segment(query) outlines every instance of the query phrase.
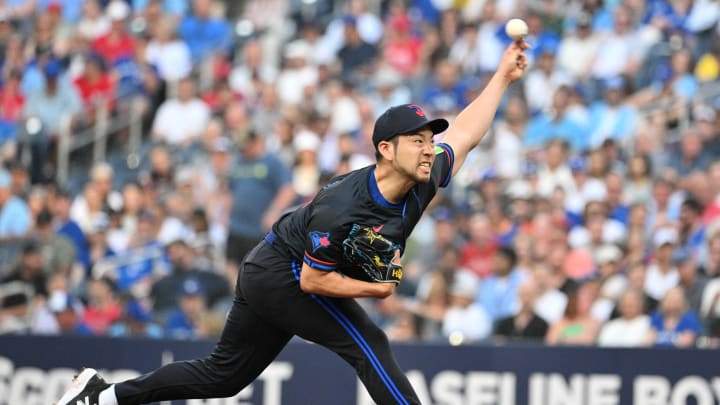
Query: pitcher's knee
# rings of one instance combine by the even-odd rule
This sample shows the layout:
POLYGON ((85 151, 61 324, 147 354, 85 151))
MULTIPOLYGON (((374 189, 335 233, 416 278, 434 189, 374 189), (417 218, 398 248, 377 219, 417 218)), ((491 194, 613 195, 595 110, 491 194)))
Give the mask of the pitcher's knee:
POLYGON ((232 397, 239 393, 244 387, 240 386, 235 386, 227 384, 219 384, 214 387, 212 392, 212 396, 216 398, 227 398, 232 397))
POLYGON ((364 337, 372 347, 378 347, 376 348, 385 347, 389 347, 389 341, 384 331, 375 325, 374 324, 365 328, 363 332, 364 337))
POLYGON ((232 397, 240 392, 249 383, 240 378, 238 374, 232 375, 214 375, 208 390, 214 398, 225 398, 232 397))
POLYGON ((234 364, 227 364, 218 361, 211 356, 202 361, 208 381, 208 391, 212 392, 212 397, 219 398, 232 397, 241 391, 249 382, 249 378, 243 378, 243 373, 239 371, 234 364))

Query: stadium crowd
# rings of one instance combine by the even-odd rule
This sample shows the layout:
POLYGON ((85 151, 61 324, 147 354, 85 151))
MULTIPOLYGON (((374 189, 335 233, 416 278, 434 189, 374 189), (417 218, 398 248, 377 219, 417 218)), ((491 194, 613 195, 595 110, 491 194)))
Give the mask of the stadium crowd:
MULTIPOLYGON (((232 297, 239 262, 284 211, 311 198, 330 177, 374 163, 371 135, 375 118, 390 105, 415 102, 433 116, 452 118, 481 90, 509 41, 502 28, 509 18, 522 17, 528 22, 532 64, 522 81, 510 89, 487 136, 415 229, 404 254, 405 278, 394 297, 362 303, 394 341, 444 341, 456 344, 492 341, 536 340, 552 344, 683 347, 713 344, 720 334, 720 92, 715 86, 720 75, 720 3, 710 0, 347 0, 214 2, 210 0, 5 0, 0 7, 0 333, 70 334, 192 339, 218 336, 232 297), (123 165, 95 162, 86 181, 74 190, 53 178, 54 152, 61 123, 67 116, 74 131, 91 126, 98 107, 117 117, 127 111, 130 99, 143 99, 147 152, 136 175, 123 165)), ((120 132, 110 148, 122 154, 127 140, 120 132)))

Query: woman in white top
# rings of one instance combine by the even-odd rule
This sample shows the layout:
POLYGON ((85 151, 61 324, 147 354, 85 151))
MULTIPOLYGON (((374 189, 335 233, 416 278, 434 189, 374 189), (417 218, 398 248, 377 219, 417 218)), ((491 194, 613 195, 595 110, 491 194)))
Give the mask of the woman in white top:
POLYGON ((192 68, 192 63, 189 49, 185 42, 177 38, 175 21, 171 18, 165 16, 155 27, 151 27, 152 31, 152 37, 145 51, 145 56, 148 62, 157 68, 160 76, 164 80, 170 82, 175 82, 189 75, 192 68))
POLYGON ((84 39, 92 41, 104 35, 109 31, 111 26, 110 21, 102 12, 101 8, 97 0, 86 0, 83 6, 83 15, 77 26, 77 32, 84 39))
POLYGON ((510 97, 505 106, 505 120, 496 125, 493 135, 493 157, 494 165, 501 177, 514 179, 520 177, 524 158, 523 136, 527 127, 528 121, 528 113, 526 104, 520 97, 510 97))
POLYGON ((636 289, 628 289, 622 296, 619 302, 619 306, 621 317, 608 322, 603 326, 597 341, 599 346, 610 347, 631 347, 646 346, 648 343, 646 338, 650 330, 650 320, 648 316, 643 313, 643 296, 642 292, 636 289))
POLYGON ((623 192, 623 200, 630 205, 637 203, 646 203, 652 198, 652 164, 648 155, 644 154, 636 154, 631 159, 628 168, 628 175, 623 192))

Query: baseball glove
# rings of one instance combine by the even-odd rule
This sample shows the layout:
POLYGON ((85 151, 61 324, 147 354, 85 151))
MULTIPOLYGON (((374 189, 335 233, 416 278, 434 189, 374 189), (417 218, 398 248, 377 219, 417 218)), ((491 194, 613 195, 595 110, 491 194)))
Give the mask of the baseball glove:
POLYGON ((399 246, 374 231, 369 227, 364 227, 354 224, 348 236, 343 242, 343 252, 346 266, 361 274, 359 278, 374 282, 390 282, 399 284, 403 276, 403 269, 401 264, 393 262, 399 246))

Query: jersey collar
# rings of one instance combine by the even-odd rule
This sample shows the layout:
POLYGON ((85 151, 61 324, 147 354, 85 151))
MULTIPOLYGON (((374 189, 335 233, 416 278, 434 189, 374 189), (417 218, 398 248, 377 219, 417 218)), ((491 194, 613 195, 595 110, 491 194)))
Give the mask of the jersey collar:
POLYGON ((379 189, 377 183, 375 175, 375 170, 374 168, 370 171, 369 180, 369 185, 370 193, 374 201, 380 205, 384 207, 394 209, 398 209, 402 208, 403 204, 401 203, 393 203, 384 198, 379 189))

